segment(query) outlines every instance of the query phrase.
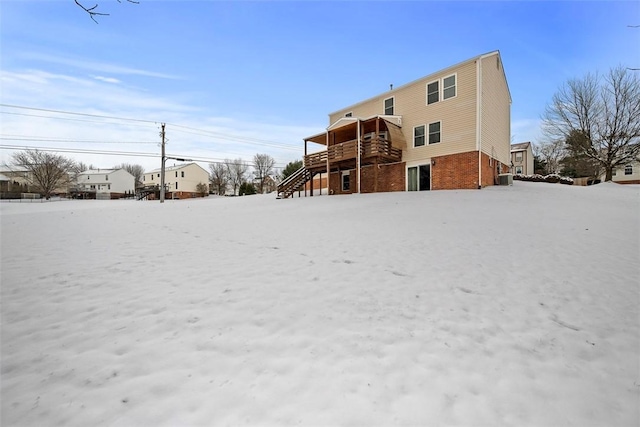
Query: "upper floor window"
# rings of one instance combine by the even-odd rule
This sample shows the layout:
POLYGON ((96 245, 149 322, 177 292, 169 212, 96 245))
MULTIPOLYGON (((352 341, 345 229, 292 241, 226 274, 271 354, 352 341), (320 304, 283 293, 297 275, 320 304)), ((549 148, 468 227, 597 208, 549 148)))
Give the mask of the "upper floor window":
POLYGON ((425 145, 425 125, 422 125, 414 127, 414 147, 423 146, 425 145))
POLYGON ((392 97, 384 100, 384 114, 387 115, 394 115, 394 98, 392 97))
POLYGON ((633 174, 633 170, 632 165, 628 165, 626 166, 625 167, 625 175, 631 175, 633 174))
POLYGON ((429 131, 428 140, 429 144, 439 143, 441 140, 441 122, 435 122, 429 124, 429 131))
POLYGON ((108 181, 108 175, 105 175, 105 180, 108 181))
POLYGON ((349 112, 345 114, 345 117, 352 117, 353 113, 351 112, 349 112))
POLYGON ((515 160, 519 162, 520 162, 524 159, 523 158, 522 152, 516 152, 515 155, 515 160))
POLYGON ((439 101, 439 81, 434 81, 436 82, 429 83, 427 86, 427 104, 430 104, 435 103, 439 101))
POLYGON ((448 99, 456 96, 456 75, 454 74, 443 79, 443 99, 448 99))
POLYGON ((175 177, 178 177, 178 173, 177 170, 175 173, 175 177))
POLYGON ((427 105, 439 102, 441 100, 440 96, 440 92, 442 88, 442 101, 456 96, 456 74, 453 74, 442 79, 431 82, 427 84, 427 105))
POLYGON ((184 171, 181 171, 181 177, 184 178, 185 176, 185 175, 184 171))

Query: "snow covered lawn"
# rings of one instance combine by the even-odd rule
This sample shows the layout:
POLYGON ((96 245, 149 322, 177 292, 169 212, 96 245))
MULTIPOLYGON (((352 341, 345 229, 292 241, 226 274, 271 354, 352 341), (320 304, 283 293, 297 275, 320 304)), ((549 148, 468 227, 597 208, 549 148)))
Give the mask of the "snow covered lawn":
POLYGON ((81 201, 1 204, 1 425, 8 426, 386 425, 638 426, 640 422, 640 187, 609 184, 587 187, 518 182, 511 187, 494 187, 481 190, 375 194, 276 200, 272 195, 159 202, 113 201, 81 201))

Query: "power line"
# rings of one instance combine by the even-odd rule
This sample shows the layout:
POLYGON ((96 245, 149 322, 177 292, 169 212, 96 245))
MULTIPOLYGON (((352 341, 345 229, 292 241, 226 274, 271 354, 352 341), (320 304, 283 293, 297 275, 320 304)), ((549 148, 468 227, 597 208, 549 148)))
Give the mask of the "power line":
MULTIPOLYGON (((174 123, 166 123, 178 129, 174 130, 186 133, 191 133, 180 129, 185 129, 197 132, 192 134, 202 136, 213 137, 254 145, 259 145, 268 147, 295 151, 299 151, 300 149, 291 145, 283 144, 273 141, 245 136, 221 133, 182 125, 174 123)), ((27 110, 88 117, 145 123, 159 124, 159 121, 146 120, 103 115, 42 108, 4 104, 0 103, 1 107, 13 108, 27 110)), ((38 117, 51 119, 74 120, 62 117, 31 115, 1 111, 0 113, 5 114, 21 115, 38 117)))
POLYGON ((72 143, 95 144, 150 144, 157 145, 157 142, 153 141, 114 141, 92 140, 83 140, 60 138, 51 138, 32 136, 6 135, 0 135, 0 140, 15 141, 42 142, 57 142, 72 143))
POLYGON ((32 107, 20 106, 8 104, 0 104, 0 106, 4 107, 37 111, 47 112, 88 117, 109 119, 116 120, 137 122, 158 124, 158 122, 156 121, 140 119, 125 118, 121 117, 84 113, 73 112, 60 110, 48 109, 32 107))
MULTIPOLYGON (((42 118, 68 121, 72 121, 90 123, 108 124, 107 122, 103 121, 64 117, 49 116, 43 115, 34 114, 20 113, 4 111, 0 111, 0 114, 13 115, 17 116, 42 118)), ((128 125, 135 126, 144 126, 141 124, 135 123, 131 123, 128 125)))
MULTIPOLYGON (((115 151, 84 149, 75 149, 48 147, 26 146, 0 144, 0 149, 15 150, 37 150, 47 152, 53 152, 79 154, 90 154, 109 155, 127 157, 136 157, 159 158, 162 156, 157 153, 134 152, 126 151, 115 151)), ((208 157, 190 156, 168 153, 167 157, 187 157, 192 160, 198 162, 210 163, 225 164, 228 159, 208 157)), ((241 159, 244 164, 251 166, 253 162, 241 159)), ((279 162, 275 164, 279 167, 283 167, 287 165, 279 162)))

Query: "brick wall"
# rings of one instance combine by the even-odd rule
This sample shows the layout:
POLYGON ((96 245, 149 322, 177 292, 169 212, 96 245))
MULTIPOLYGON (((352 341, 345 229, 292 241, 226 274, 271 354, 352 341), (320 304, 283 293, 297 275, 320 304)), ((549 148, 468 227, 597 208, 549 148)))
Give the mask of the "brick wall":
MULTIPOLYGON (((447 189, 478 189, 478 151, 436 157, 432 158, 431 173, 431 184, 433 190, 447 189)), ((494 159, 493 161, 483 152, 481 156, 482 162, 482 187, 493 185, 497 184, 498 174, 498 161, 494 159)), ((501 173, 509 173, 509 168, 506 164, 501 164, 501 173)))
POLYGON ((432 158, 431 173, 431 188, 434 190, 447 189, 478 189, 478 151, 442 156, 432 158))
MULTIPOLYGON (((313 188, 314 190, 325 189, 327 188, 327 175, 326 173, 322 173, 322 177, 320 179, 320 175, 316 175, 313 179, 313 188)), ((309 191, 311 188, 311 183, 307 182, 305 186, 305 190, 309 191)))
POLYGON ((494 159, 493 160, 486 154, 482 152, 482 186, 484 187, 498 184, 498 174, 510 173, 510 167, 498 161, 494 159), (498 169, 498 164, 500 163, 500 172, 498 169))
POLYGON ((361 170, 362 177, 361 192, 363 193, 382 192, 405 191, 405 177, 406 163, 401 162, 399 163, 372 165, 364 166, 361 170), (377 175, 377 186, 376 183, 376 173, 377 175))
POLYGON ((351 194, 357 192, 357 174, 355 170, 349 171, 350 179, 350 188, 347 192, 342 190, 342 176, 343 172, 332 172, 330 176, 330 183, 329 194, 335 194, 333 195, 342 194, 351 194))

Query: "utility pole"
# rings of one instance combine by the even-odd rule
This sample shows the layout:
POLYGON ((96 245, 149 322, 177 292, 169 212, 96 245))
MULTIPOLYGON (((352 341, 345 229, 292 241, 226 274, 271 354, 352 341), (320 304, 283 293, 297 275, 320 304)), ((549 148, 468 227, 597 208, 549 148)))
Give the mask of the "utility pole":
POLYGON ((161 128, 161 174, 160 203, 164 203, 165 199, 165 162, 166 158, 165 153, 165 123, 161 123, 161 128))

